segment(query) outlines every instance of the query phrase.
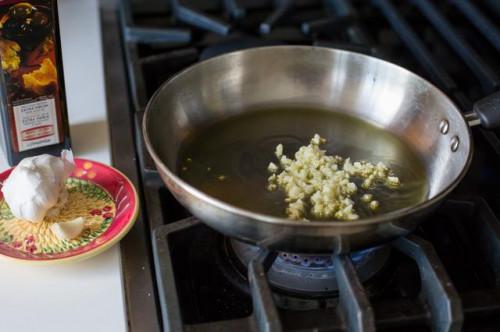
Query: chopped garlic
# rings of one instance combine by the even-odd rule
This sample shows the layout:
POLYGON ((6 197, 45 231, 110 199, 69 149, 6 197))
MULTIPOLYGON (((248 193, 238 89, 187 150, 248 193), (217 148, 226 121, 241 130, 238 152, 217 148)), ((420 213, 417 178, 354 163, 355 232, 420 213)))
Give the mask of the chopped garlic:
POLYGON ((303 219, 305 214, 306 206, 310 205, 312 215, 321 218, 337 217, 339 219, 349 220, 359 218, 353 209, 353 201, 348 197, 357 191, 357 186, 351 181, 348 173, 338 169, 337 164, 342 158, 325 155, 325 151, 318 147, 325 141, 319 135, 315 135, 308 146, 302 147, 295 153, 295 159, 291 159, 282 154, 282 146, 278 145, 276 149, 276 155, 279 156, 280 166, 283 170, 279 175, 273 174, 268 180, 268 190, 275 190, 277 186, 286 192, 287 212, 288 217, 292 219, 303 219))
POLYGON ((392 176, 388 176, 387 179, 387 184, 391 186, 398 186, 400 183, 400 181, 398 177, 392 176))
POLYGON ((279 160, 283 154, 283 146, 282 144, 279 144, 276 146, 275 153, 276 156, 279 160))
MULTIPOLYGON (((350 180, 352 176, 362 178, 362 188, 370 188, 377 181, 383 180, 389 183, 399 183, 399 179, 394 176, 389 176, 390 170, 386 165, 380 162, 375 165, 365 161, 351 162, 350 158, 344 159, 338 156, 327 155, 325 150, 320 149, 320 145, 326 143, 325 139, 315 134, 309 145, 300 147, 292 160, 283 154, 283 144, 276 146, 275 154, 279 161, 279 166, 271 162, 268 166, 268 171, 273 174, 268 178, 268 190, 273 191, 279 188, 285 192, 286 196, 285 201, 287 205, 286 211, 288 218, 296 220, 305 219, 306 209, 315 217, 324 219, 333 217, 342 220, 354 220, 359 218, 354 208, 354 202, 351 198, 358 190, 356 184, 350 180)), ((379 202, 374 200, 372 194, 364 194, 361 199, 365 202, 374 210, 379 207, 379 202)))
POLYGON ((268 170, 269 172, 274 173, 278 171, 278 166, 272 162, 270 162, 268 166, 268 170))
POLYGON ((292 160, 283 155, 280 159, 280 163, 282 167, 285 167, 291 164, 292 160))
POLYGON ((379 202, 375 200, 374 200, 370 202, 369 205, 370 209, 375 210, 379 207, 379 202))
POLYGON ((277 189, 277 185, 274 183, 269 183, 267 187, 268 191, 275 191, 277 189))
POLYGON ((366 203, 369 203, 371 200, 372 202, 373 196, 372 194, 364 194, 361 198, 362 201, 366 203))
POLYGON ((294 202, 290 204, 289 205, 287 209, 288 216, 292 219, 298 219, 302 218, 303 212, 305 208, 305 207, 304 203, 302 199, 299 199, 294 202))
POLYGON ((362 185, 362 186, 364 189, 368 189, 368 188, 372 187, 373 181, 374 181, 374 177, 372 176, 370 176, 366 179, 365 179, 362 185))
POLYGON ((344 163, 344 170, 347 171, 350 175, 357 176, 361 177, 365 179, 362 185, 363 188, 368 189, 373 185, 375 181, 380 180, 387 180, 389 177, 400 180, 398 178, 393 176, 389 176, 390 170, 384 163, 380 162, 375 165, 369 162, 365 161, 358 161, 351 164, 350 158, 347 158, 344 163))
POLYGON ((323 138, 319 136, 321 135, 315 134, 311 140, 311 144, 316 145, 318 145, 326 143, 326 139, 323 138))

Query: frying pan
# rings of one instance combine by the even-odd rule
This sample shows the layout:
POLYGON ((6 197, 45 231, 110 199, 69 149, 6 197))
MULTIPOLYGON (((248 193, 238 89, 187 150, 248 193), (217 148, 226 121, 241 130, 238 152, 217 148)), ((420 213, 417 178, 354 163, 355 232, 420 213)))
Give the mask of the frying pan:
MULTIPOLYGON (((273 46, 244 50, 219 56, 199 63, 183 71, 163 84, 154 95, 147 106, 143 124, 145 142, 162 179, 177 200, 202 221, 219 232, 242 241, 270 249, 293 252, 326 252, 345 253, 380 244, 409 233, 452 191, 467 172, 472 156, 472 139, 469 124, 480 124, 487 128, 497 127, 500 122, 500 93, 495 94, 475 104, 473 112, 466 115, 467 121, 449 98, 432 84, 406 69, 376 58, 342 50, 305 46, 273 46), (254 212, 236 207, 210 196, 182 180, 177 173, 181 144, 187 137, 207 124, 238 116, 253 109, 267 105, 288 105, 307 104, 338 112, 342 112, 375 124, 394 135, 413 149, 424 162, 427 175, 428 195, 424 202, 395 211, 360 220, 345 222, 312 221, 308 222, 295 221, 254 212)), ((308 132, 301 135, 311 137, 313 133, 308 132)))

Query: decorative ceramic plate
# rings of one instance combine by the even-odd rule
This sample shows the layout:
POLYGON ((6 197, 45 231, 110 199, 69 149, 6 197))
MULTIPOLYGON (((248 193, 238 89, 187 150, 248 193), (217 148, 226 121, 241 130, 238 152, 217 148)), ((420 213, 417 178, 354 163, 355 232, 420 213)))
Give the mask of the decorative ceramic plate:
MULTIPOLYGON (((133 185, 121 172, 109 166, 97 162, 81 159, 75 159, 76 168, 66 183, 68 191, 68 201, 57 217, 47 218, 41 223, 34 223, 17 219, 13 216, 0 191, 0 255, 19 260, 40 263, 44 263, 79 260, 91 257, 103 252, 121 239, 130 229, 137 218, 139 207, 139 202, 137 194, 133 185), (68 221, 79 217, 85 217, 85 228, 79 236, 71 240, 61 240, 53 234, 50 228, 52 223, 68 221)), ((14 169, 10 169, 0 174, 0 181, 4 181, 14 169)))

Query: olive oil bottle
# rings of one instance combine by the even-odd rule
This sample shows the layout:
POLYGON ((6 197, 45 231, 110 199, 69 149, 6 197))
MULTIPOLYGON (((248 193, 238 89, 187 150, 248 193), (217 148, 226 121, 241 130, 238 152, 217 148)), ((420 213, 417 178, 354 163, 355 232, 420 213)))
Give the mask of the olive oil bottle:
POLYGON ((2 130, 2 146, 10 165, 16 164, 25 157, 46 153, 59 155, 61 150, 70 147, 69 127, 65 94, 57 6, 56 0, 37 0, 27 1, 5 0, 0 2, 0 57, 1 61, 0 90, 0 103, 2 130))

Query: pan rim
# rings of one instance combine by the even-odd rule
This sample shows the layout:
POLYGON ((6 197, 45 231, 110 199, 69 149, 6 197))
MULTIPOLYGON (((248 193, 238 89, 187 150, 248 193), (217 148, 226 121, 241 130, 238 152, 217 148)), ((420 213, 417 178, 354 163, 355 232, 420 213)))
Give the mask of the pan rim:
POLYGON ((421 211, 438 203, 453 191, 465 176, 471 164, 474 150, 472 132, 462 113, 455 103, 439 88, 424 78, 405 68, 391 62, 371 56, 355 52, 325 47, 301 45, 278 45, 276 46, 264 46, 230 52, 198 62, 179 72, 161 84, 149 100, 146 106, 142 126, 143 136, 146 147, 152 158, 156 167, 166 174, 170 180, 187 193, 206 203, 224 211, 244 217, 258 222, 262 222, 285 226, 298 227, 308 226, 313 227, 348 227, 363 226, 386 223, 421 211), (300 49, 312 51, 324 51, 342 54, 378 62, 404 72, 422 81, 438 94, 442 98, 453 106, 453 111, 458 113, 466 128, 469 145, 467 158, 463 168, 453 181, 435 196, 420 203, 404 208, 368 218, 346 221, 333 220, 319 221, 303 221, 277 217, 244 209, 225 202, 207 194, 186 182, 168 168, 157 154, 149 138, 148 125, 152 107, 158 96, 168 85, 172 84, 175 80, 202 65, 217 60, 222 57, 230 57, 245 52, 257 51, 263 49, 300 49))

